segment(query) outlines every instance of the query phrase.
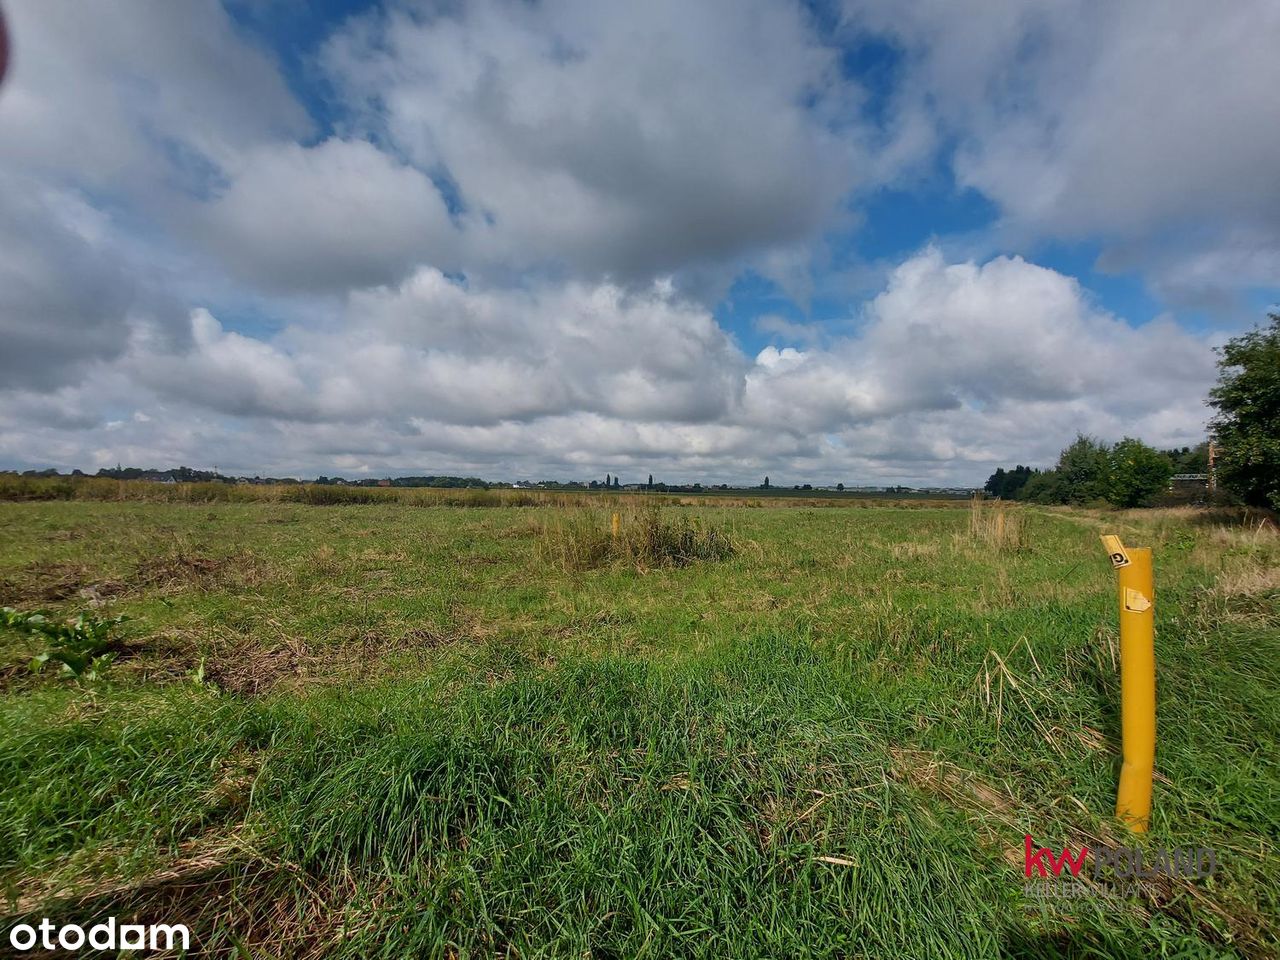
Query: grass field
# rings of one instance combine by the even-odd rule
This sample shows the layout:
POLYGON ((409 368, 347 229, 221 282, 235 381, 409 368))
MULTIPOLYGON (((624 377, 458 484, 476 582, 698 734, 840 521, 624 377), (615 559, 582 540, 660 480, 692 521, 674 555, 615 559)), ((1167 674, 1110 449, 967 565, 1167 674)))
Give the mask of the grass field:
POLYGON ((424 506, 382 504, 65 502, 0 503, 0 602, 28 611, 127 617, 117 661, 94 683, 29 670, 39 637, 0 631, 0 869, 11 923, 43 915, 83 923, 108 915, 191 925, 202 955, 302 957, 1127 957, 1276 956, 1280 946, 1280 545, 1274 527, 1227 525, 1222 517, 1167 510, 1118 514, 1012 509, 999 532, 972 528, 968 506, 664 506, 702 536, 727 537, 733 549, 666 566, 659 555, 609 550, 609 510, 578 506, 424 506), (1156 548, 1159 736, 1154 819, 1146 847, 1213 847, 1220 869, 1205 880, 1145 882, 1132 897, 1044 903, 1024 892, 1023 834, 1046 846, 1130 842, 1112 817, 1120 730, 1113 574, 1097 539, 1103 529, 1156 548))

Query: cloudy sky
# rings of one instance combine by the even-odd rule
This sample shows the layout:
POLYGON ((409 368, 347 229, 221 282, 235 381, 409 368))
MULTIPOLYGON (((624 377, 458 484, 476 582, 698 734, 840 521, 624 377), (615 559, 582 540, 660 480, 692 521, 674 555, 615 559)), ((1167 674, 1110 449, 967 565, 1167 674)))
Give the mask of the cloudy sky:
POLYGON ((2 0, 14 49, 0 108, 0 467, 192 466, 263 475, 470 473, 496 479, 604 476, 710 482, 980 484, 997 464, 1048 463, 1077 431, 1178 446, 1202 439, 1216 343, 1259 322, 1280 298, 1280 9, 1274 0, 1205 4, 1201 0, 792 3, 782 0, 305 3, 301 0, 2 0))

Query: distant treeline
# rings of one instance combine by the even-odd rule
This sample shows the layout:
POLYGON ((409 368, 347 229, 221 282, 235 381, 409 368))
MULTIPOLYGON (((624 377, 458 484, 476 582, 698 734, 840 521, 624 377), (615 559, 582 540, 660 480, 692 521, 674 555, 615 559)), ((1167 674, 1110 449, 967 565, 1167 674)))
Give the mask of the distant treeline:
MULTIPOLYGON (((388 486, 401 487, 470 488, 488 489, 492 486, 505 486, 474 477, 440 476, 412 476, 393 478, 365 478, 350 480, 340 477, 320 476, 312 482, 291 477, 245 477, 224 475, 215 471, 199 470, 183 466, 164 470, 117 466, 100 470, 93 476, 121 480, 143 480, 155 482, 210 482, 264 484, 295 484, 312 483, 322 486, 384 487, 388 486)), ((23 476, 60 476, 56 470, 26 471, 23 476)), ((72 476, 84 475, 77 470, 72 472, 72 476)))
POLYGON ((433 476, 411 476, 394 478, 349 480, 339 477, 320 476, 313 482, 318 485, 339 485, 363 487, 390 487, 413 488, 417 487, 479 489, 506 486, 506 484, 493 483, 476 477, 433 476))
POLYGON ((1148 506, 1167 498, 1173 476, 1181 474, 1206 474, 1209 468, 1207 443, 1178 449, 1158 450, 1132 438, 1126 438, 1111 446, 1093 438, 1079 435, 1074 442, 1062 451, 1055 467, 1043 470, 1017 465, 1009 471, 999 467, 982 488, 992 497, 1046 504, 1084 504, 1105 503, 1120 507, 1148 506))
MULTIPOLYGON (((103 468, 91 475, 76 469, 65 475, 54 469, 24 471, 20 475, 26 477, 36 477, 55 478, 63 476, 74 477, 95 477, 119 480, 143 480, 155 482, 169 481, 190 483, 199 482, 233 482, 235 478, 222 475, 214 471, 200 470, 183 466, 161 470, 153 468, 123 467, 119 465, 115 468, 103 468)), ((269 482, 296 483, 300 481, 290 478, 273 479, 269 482)))
POLYGON ((809 483, 780 487, 772 485, 767 476, 760 486, 734 486, 729 484, 675 483, 656 482, 651 474, 646 482, 623 484, 618 476, 606 475, 605 480, 575 481, 544 480, 513 483, 488 481, 481 478, 440 475, 350 479, 322 475, 314 480, 302 480, 291 477, 231 476, 216 472, 183 467, 161 469, 118 466, 100 469, 93 476, 76 469, 65 475, 54 469, 0 472, 0 476, 50 480, 106 479, 158 483, 199 483, 265 486, 273 485, 360 488, 423 488, 493 490, 511 489, 550 492, 581 492, 737 495, 748 493, 754 496, 781 497, 797 496, 819 498, 845 497, 950 499, 968 497, 973 490, 966 488, 913 488, 900 486, 846 488, 842 482, 831 487, 815 487, 809 483))
POLYGON ((704 491, 703 495, 683 495, 623 489, 593 492, 586 489, 541 489, 492 486, 488 489, 466 488, 369 486, 302 483, 257 484, 214 481, 168 482, 80 475, 71 476, 23 474, 0 472, 0 501, 44 501, 57 500, 176 503, 295 503, 315 506, 373 504, 433 507, 592 507, 600 504, 653 503, 672 506, 757 507, 768 505, 810 507, 934 507, 963 505, 965 497, 913 493, 899 496, 864 492, 845 496, 824 490, 799 495, 793 491, 704 491))
POLYGON ((1210 391, 1208 402, 1217 412, 1208 425, 1216 449, 1212 491, 1199 479, 1188 479, 1186 483, 1170 484, 1176 474, 1202 475, 1210 472, 1208 443, 1162 451, 1128 437, 1111 446, 1082 435, 1062 451, 1055 467, 1042 471, 1019 465, 1010 470, 998 469, 983 488, 993 496, 1043 503, 1073 504, 1106 503, 1128 507, 1170 502, 1204 501, 1233 502, 1280 511, 1280 372, 1280 313, 1270 313, 1267 324, 1230 340, 1218 351, 1218 384, 1210 391))

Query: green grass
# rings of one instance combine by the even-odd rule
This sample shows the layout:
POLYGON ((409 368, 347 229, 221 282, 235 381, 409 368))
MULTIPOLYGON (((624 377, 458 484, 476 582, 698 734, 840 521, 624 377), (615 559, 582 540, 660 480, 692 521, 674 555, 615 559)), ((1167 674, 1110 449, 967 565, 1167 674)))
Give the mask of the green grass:
POLYGON ((1280 545, 1273 529, 1226 528, 1205 515, 1016 510, 1016 536, 986 537, 963 508, 668 507, 672 529, 714 530, 734 547, 670 566, 612 546, 589 564, 552 562, 546 546, 583 527, 594 544, 608 518, 569 507, 314 506, 298 503, 38 502, 0 505, 0 603, 58 614, 128 615, 123 649, 104 680, 81 684, 30 671, 31 637, 0 633, 0 873, 11 915, 87 920, 110 914, 190 924, 204 951, 222 956, 834 957, 1274 956, 1279 948, 1280 545), (1048 846, 1125 839, 1112 816, 1119 734, 1113 577, 1096 537, 1104 527, 1156 548, 1159 736, 1154 821, 1145 846, 1215 847, 1221 870, 1196 884, 1154 884, 1133 899, 1044 906, 1023 896, 1022 834, 1048 846))

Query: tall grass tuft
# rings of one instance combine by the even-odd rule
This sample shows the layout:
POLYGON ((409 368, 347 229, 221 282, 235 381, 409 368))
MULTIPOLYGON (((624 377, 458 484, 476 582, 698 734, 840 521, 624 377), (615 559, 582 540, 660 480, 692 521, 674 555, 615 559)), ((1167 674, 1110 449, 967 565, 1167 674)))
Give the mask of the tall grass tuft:
POLYGON ((1003 501, 987 501, 976 495, 971 502, 970 519, 970 534, 973 539, 990 549, 998 551, 1017 551, 1025 545, 1025 528, 1022 515, 1003 501))
POLYGON ((390 499, 381 488, 306 484, 287 488, 283 499, 313 505, 358 504, 365 504, 381 502, 390 499))
POLYGON ((624 561, 640 567, 678 567, 701 561, 718 561, 734 556, 736 548, 732 538, 722 526, 683 515, 670 516, 655 504, 639 509, 610 514, 587 510, 573 511, 543 526, 538 544, 538 555, 542 561, 569 571, 596 568, 615 561, 624 561), (615 534, 612 521, 614 514, 619 518, 615 534))

